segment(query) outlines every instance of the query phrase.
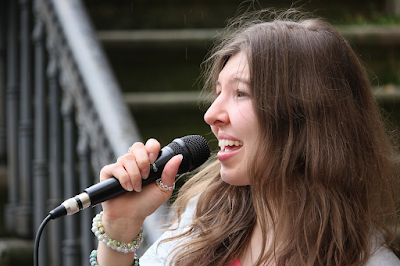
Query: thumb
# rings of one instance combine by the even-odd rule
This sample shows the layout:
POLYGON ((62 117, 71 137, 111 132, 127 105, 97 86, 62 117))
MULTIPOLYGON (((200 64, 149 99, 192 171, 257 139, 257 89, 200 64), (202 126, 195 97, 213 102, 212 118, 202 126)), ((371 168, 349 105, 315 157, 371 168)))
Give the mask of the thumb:
POLYGON ((169 187, 173 187, 175 182, 175 178, 178 172, 179 167, 183 159, 183 155, 179 154, 170 159, 165 166, 161 177, 161 181, 164 186, 169 187))

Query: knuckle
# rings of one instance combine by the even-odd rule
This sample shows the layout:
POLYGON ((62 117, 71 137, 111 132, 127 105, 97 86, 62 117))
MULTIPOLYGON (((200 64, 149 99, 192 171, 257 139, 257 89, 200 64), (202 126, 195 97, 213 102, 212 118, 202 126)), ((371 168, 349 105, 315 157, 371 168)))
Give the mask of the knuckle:
POLYGON ((137 142, 133 144, 132 147, 134 149, 140 148, 144 148, 144 144, 140 142, 137 142))
POLYGON ((106 165, 103 167, 102 168, 100 171, 100 174, 105 174, 106 170, 110 167, 110 165, 106 165))
POLYGON ((127 155, 121 155, 123 156, 119 156, 117 159, 116 163, 122 163, 126 156, 127 155))
POLYGON ((114 164, 110 164, 105 166, 100 170, 99 177, 100 177, 100 181, 102 181, 110 177, 111 177, 112 169, 113 171, 114 164))
POLYGON ((134 157, 130 154, 126 154, 121 156, 117 159, 117 160, 116 164, 123 165, 124 165, 134 160, 134 157))
POLYGON ((118 168, 113 172, 115 173, 113 173, 115 177, 119 180, 120 180, 121 183, 124 183, 130 180, 130 176, 129 175, 125 170, 126 169, 118 168))

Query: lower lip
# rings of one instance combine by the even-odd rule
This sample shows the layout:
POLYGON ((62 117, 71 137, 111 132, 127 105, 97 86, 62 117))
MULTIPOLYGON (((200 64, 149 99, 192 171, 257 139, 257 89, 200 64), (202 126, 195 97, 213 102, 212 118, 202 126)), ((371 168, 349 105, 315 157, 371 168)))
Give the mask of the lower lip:
POLYGON ((217 155, 218 160, 222 162, 227 160, 234 156, 240 151, 242 147, 238 148, 240 149, 236 149, 232 151, 227 152, 219 151, 217 155))

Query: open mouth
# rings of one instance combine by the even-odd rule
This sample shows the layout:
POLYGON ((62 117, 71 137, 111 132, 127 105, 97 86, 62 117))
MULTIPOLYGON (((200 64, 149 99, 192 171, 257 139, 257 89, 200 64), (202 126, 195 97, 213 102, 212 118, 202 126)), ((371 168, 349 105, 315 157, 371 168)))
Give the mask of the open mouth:
POLYGON ((240 148, 243 146, 243 142, 239 141, 228 140, 227 139, 223 139, 219 140, 218 144, 222 152, 227 152, 239 149, 240 148))

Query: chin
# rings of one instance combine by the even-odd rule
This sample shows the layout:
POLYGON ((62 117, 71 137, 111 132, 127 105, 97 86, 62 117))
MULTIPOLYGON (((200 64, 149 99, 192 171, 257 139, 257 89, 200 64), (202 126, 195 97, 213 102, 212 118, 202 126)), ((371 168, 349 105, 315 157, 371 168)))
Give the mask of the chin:
POLYGON ((222 173, 221 171, 220 175, 223 181, 228 184, 235 186, 245 186, 250 185, 250 182, 246 179, 248 178, 242 178, 246 175, 237 175, 233 176, 226 173, 222 173))

